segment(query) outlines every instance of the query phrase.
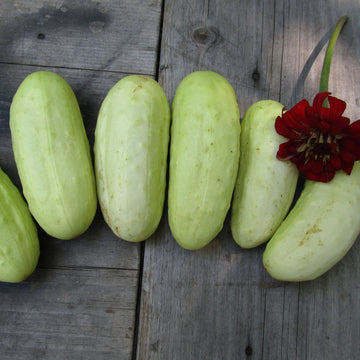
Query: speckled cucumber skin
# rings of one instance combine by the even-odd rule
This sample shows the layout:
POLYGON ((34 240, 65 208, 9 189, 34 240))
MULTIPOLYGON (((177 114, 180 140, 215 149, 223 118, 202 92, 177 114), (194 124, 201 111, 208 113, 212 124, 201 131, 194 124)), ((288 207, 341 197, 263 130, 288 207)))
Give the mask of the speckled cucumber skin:
POLYGON ((0 281, 16 283, 26 279, 34 270, 37 264, 40 252, 37 229, 26 203, 18 190, 0 167, 0 281))
POLYGON ((234 91, 229 82, 219 74, 209 71, 198 71, 190 74, 183 79, 176 90, 172 108, 172 117, 168 203, 168 218, 172 234, 178 243, 185 249, 194 250, 202 248, 215 238, 221 229, 231 202, 238 166, 240 150, 240 131, 239 110, 234 91))
POLYGON ((86 231, 92 222, 96 211, 97 203, 95 179, 88 141, 77 100, 70 86, 62 77, 55 73, 46 71, 40 71, 28 75, 20 85, 13 99, 10 111, 10 124, 14 155, 25 197, 27 201, 31 212, 41 227, 51 236, 61 239, 72 239, 86 231))
POLYGON ((241 150, 239 171, 236 183, 232 206, 231 227, 233 237, 237 244, 244 248, 253 248, 269 240, 286 215, 293 200, 298 177, 298 170, 294 164, 277 160, 276 154, 280 144, 287 140, 278 134, 274 128, 275 120, 282 113, 283 105, 273 100, 262 100, 251 105, 245 114, 241 124, 241 150))
POLYGON ((138 242, 147 239, 157 228, 162 215, 165 195, 168 146, 169 140, 170 114, 170 107, 166 96, 160 85, 154 80, 146 76, 130 75, 120 80, 109 92, 104 100, 99 113, 95 134, 95 169, 100 206, 105 220, 115 234, 122 239, 132 242, 138 242))
POLYGON ((322 275, 340 261, 352 246, 360 232, 360 164, 356 162, 350 176, 341 171, 336 174, 333 180, 328 183, 324 183, 306 180, 304 188, 294 207, 268 243, 263 256, 263 264, 271 276, 279 280, 288 281, 301 281, 312 280, 322 275))

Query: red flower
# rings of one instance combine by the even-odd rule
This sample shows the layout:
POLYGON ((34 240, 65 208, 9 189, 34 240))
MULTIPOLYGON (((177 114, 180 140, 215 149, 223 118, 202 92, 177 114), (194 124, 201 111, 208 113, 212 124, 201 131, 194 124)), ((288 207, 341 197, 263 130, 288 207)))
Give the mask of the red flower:
POLYGON ((289 160, 296 164, 299 170, 306 175, 306 179, 324 182, 330 181, 334 176, 336 171, 342 169, 349 175, 352 170, 354 162, 360 159, 360 119, 350 124, 350 120, 342 115, 346 107, 346 102, 331 96, 329 92, 321 92, 315 96, 312 107, 306 99, 301 101, 288 111, 283 110, 282 116, 277 117, 275 124, 276 132, 290 140, 281 144, 277 153, 278 160, 289 160), (327 97, 329 104, 329 108, 322 105, 327 97))

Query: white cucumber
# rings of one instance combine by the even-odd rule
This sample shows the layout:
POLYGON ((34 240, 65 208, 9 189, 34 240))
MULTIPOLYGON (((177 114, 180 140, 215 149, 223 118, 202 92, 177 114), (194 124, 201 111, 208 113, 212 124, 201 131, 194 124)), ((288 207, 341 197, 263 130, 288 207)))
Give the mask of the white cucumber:
POLYGON ((172 108, 172 116, 168 205, 168 214, 171 231, 177 242, 186 249, 194 250, 202 248, 215 238, 222 228, 225 217, 230 206, 237 173, 240 148, 240 131, 239 110, 233 88, 223 76, 211 71, 198 71, 190 74, 183 79, 176 90, 172 108))
POLYGON ((276 156, 279 145, 286 140, 277 133, 274 127, 275 119, 282 114, 283 105, 275 101, 269 100, 262 100, 251 105, 245 114, 241 124, 240 159, 240 165, 234 195, 232 207, 231 228, 233 237, 237 244, 244 248, 253 248, 269 240, 286 215, 293 200, 298 177, 298 171, 295 165, 290 162, 279 161, 276 156))
POLYGON ((287 281, 300 281, 313 280, 326 272, 342 259, 354 243, 360 231, 360 164, 356 162, 350 176, 341 171, 337 172, 333 180, 327 183, 306 180, 304 188, 294 207, 268 243, 263 256, 263 264, 271 276, 277 279, 287 281))
POLYGON ((94 153, 95 157, 95 171, 97 183, 99 203, 105 220, 114 233, 120 238, 133 242, 138 242, 146 239, 156 230, 162 215, 165 192, 170 119, 170 107, 164 91, 156 81, 146 76, 130 75, 120 80, 109 92, 103 102, 99 113, 95 133, 94 153))
POLYGON ((10 111, 10 126, 14 154, 25 197, 27 201, 31 212, 41 227, 51 236, 61 239, 69 239, 74 238, 86 231, 94 218, 97 206, 95 179, 89 144, 78 103, 74 93, 68 83, 58 74, 47 71, 38 71, 27 76, 19 87, 13 99, 10 111))
POLYGON ((16 283, 24 280, 35 270, 40 254, 40 249, 37 228, 26 203, 16 186, 12 182, 0 167, 0 281, 16 283))

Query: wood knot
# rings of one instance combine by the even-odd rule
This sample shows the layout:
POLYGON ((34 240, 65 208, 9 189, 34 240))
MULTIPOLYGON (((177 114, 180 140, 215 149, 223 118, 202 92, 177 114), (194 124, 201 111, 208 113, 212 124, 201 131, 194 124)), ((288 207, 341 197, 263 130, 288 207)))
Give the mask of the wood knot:
POLYGON ((213 27, 198 27, 192 31, 191 37, 194 42, 199 45, 204 46, 209 46, 214 43, 217 39, 218 35, 216 29, 213 27))
POLYGON ((248 356, 252 356, 253 352, 252 347, 249 345, 248 345, 245 350, 245 354, 248 356))
POLYGON ((254 81, 258 81, 260 78, 260 74, 257 70, 256 68, 252 74, 252 78, 254 81))

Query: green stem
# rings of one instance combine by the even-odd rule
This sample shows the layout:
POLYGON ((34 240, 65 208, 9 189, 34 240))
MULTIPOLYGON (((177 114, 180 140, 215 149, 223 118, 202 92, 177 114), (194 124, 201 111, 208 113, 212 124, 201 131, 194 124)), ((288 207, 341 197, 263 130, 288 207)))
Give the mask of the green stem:
POLYGON ((321 76, 320 83, 320 87, 319 91, 322 92, 328 92, 328 88, 330 69, 331 62, 334 49, 337 39, 343 27, 349 18, 349 16, 347 15, 341 18, 338 22, 329 41, 324 60, 321 76))

